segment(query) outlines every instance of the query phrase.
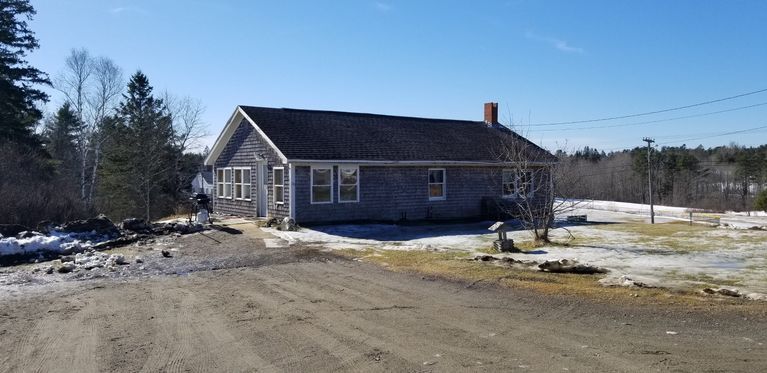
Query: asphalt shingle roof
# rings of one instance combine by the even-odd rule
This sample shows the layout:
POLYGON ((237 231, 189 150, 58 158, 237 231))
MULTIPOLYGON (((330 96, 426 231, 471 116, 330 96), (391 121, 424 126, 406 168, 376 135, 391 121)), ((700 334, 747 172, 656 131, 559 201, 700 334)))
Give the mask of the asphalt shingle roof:
POLYGON ((491 127, 482 121, 476 121, 418 118, 360 113, 240 106, 244 111, 288 159, 323 160, 419 161, 444 161, 499 162, 504 145, 514 144, 528 155, 526 160, 541 161, 555 161, 553 155, 506 128, 498 125, 491 127))

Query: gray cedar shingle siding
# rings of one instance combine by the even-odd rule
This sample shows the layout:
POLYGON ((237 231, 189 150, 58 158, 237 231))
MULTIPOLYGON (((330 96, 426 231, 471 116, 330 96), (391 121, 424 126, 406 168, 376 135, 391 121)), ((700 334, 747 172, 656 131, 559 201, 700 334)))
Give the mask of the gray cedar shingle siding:
POLYGON ((267 161, 268 169, 267 177, 268 215, 282 218, 289 215, 289 174, 287 165, 285 165, 285 205, 274 205, 273 197, 272 179, 274 166, 282 166, 280 158, 276 153, 263 139, 251 124, 246 120, 242 120, 238 127, 225 146, 222 152, 215 162, 213 196, 215 212, 244 216, 257 216, 257 172, 261 172, 256 168, 255 154, 263 154, 267 161), (216 170, 223 167, 251 167, 251 201, 236 200, 217 197, 217 174, 216 170))
MULTIPOLYGON (((345 221, 384 221, 475 218, 487 212, 482 200, 502 198, 502 172, 504 163, 515 162, 530 163, 530 167, 546 165, 556 161, 554 156, 509 129, 499 125, 476 121, 418 118, 358 113, 239 106, 224 132, 225 136, 216 143, 209 159, 216 167, 251 166, 253 178, 252 191, 253 201, 248 202, 213 198, 218 212, 250 216, 257 214, 257 173, 254 153, 264 154, 268 161, 269 170, 266 176, 268 194, 268 216, 281 217, 289 216, 292 202, 294 216, 298 223, 323 223, 345 221), (310 164, 333 164, 333 202, 328 204, 311 204, 310 164), (359 202, 338 203, 338 165, 343 163, 359 163, 359 202), (444 168, 446 172, 446 200, 428 200, 428 168, 444 168), (290 166, 285 163, 285 204, 275 206, 273 192, 273 168, 283 162, 292 163, 295 181, 290 181, 290 166), (504 158, 504 149, 511 149, 512 159, 504 158), (269 140, 279 151, 269 145, 269 140)), ((533 201, 543 207, 549 190, 539 190, 533 201)), ((545 180, 544 173, 538 173, 545 180)))
MULTIPOLYGON (((338 195, 338 166, 333 166, 333 204, 311 204, 310 166, 295 167, 295 198, 296 220, 303 224, 358 220, 369 221, 398 221, 404 218, 408 220, 478 218, 482 217, 482 198, 487 197, 496 198, 502 196, 501 167, 466 167, 436 166, 432 167, 398 166, 362 166, 359 170, 360 194, 358 203, 339 203, 337 199, 338 195), (428 194, 428 168, 444 168, 446 173, 446 200, 430 201, 428 194)), ((543 196, 548 192, 548 186, 544 184, 537 184, 542 187, 536 195, 536 203, 544 202, 543 196)), ((547 179, 546 173, 539 172, 540 182, 547 179)))

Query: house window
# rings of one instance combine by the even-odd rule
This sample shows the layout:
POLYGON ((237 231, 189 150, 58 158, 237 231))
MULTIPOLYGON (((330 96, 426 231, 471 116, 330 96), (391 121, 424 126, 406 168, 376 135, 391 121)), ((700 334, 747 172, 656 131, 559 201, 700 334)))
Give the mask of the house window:
POLYGON ((332 203, 332 167, 329 166, 325 167, 311 167, 311 203, 315 204, 324 203, 332 203))
POLYGON ((234 168, 234 198, 238 200, 251 200, 251 172, 250 168, 234 168))
POLYGON ((429 200, 442 200, 446 199, 445 186, 445 169, 428 169, 428 176, 429 200))
POLYGON ((232 173, 232 168, 217 168, 216 180, 217 196, 219 198, 231 198, 232 194, 232 185, 231 181, 232 173))
POLYGON ((338 202, 359 202, 359 170, 358 166, 339 166, 338 182, 339 186, 338 202))
POLYGON ((533 173, 530 171, 525 171, 503 170, 502 182, 503 194, 503 198, 525 198, 532 197, 534 189, 533 173))
POLYGON ((273 192, 275 204, 284 204, 284 167, 273 167, 273 192))

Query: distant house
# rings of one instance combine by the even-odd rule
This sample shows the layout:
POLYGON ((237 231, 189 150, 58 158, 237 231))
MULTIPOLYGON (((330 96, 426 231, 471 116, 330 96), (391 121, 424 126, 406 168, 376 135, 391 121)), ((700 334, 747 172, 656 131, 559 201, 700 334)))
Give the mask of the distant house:
POLYGON ((197 174, 191 183, 193 193, 197 194, 201 193, 212 197, 213 189, 213 172, 211 171, 204 170, 197 173, 197 174))
POLYGON ((345 112, 238 106, 214 144, 205 164, 213 167, 213 204, 217 212, 246 216, 292 218, 302 224, 356 221, 385 221, 478 218, 483 216, 483 205, 489 200, 534 199, 549 194, 551 182, 549 168, 555 159, 551 154, 498 123, 497 103, 486 103, 483 121, 433 119, 345 112), (521 150, 508 157, 510 148, 521 150))

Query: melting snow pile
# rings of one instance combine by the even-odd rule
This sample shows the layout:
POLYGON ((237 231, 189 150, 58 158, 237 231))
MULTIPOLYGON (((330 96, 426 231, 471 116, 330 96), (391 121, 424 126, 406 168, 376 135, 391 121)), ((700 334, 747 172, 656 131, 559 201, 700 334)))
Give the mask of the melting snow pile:
POLYGON ((89 248, 96 243, 108 240, 110 236, 103 236, 96 234, 90 234, 66 233, 57 231, 53 231, 49 235, 33 234, 25 238, 9 237, 0 237, 0 256, 9 255, 24 255, 41 252, 64 253, 69 253, 82 251, 89 248))

